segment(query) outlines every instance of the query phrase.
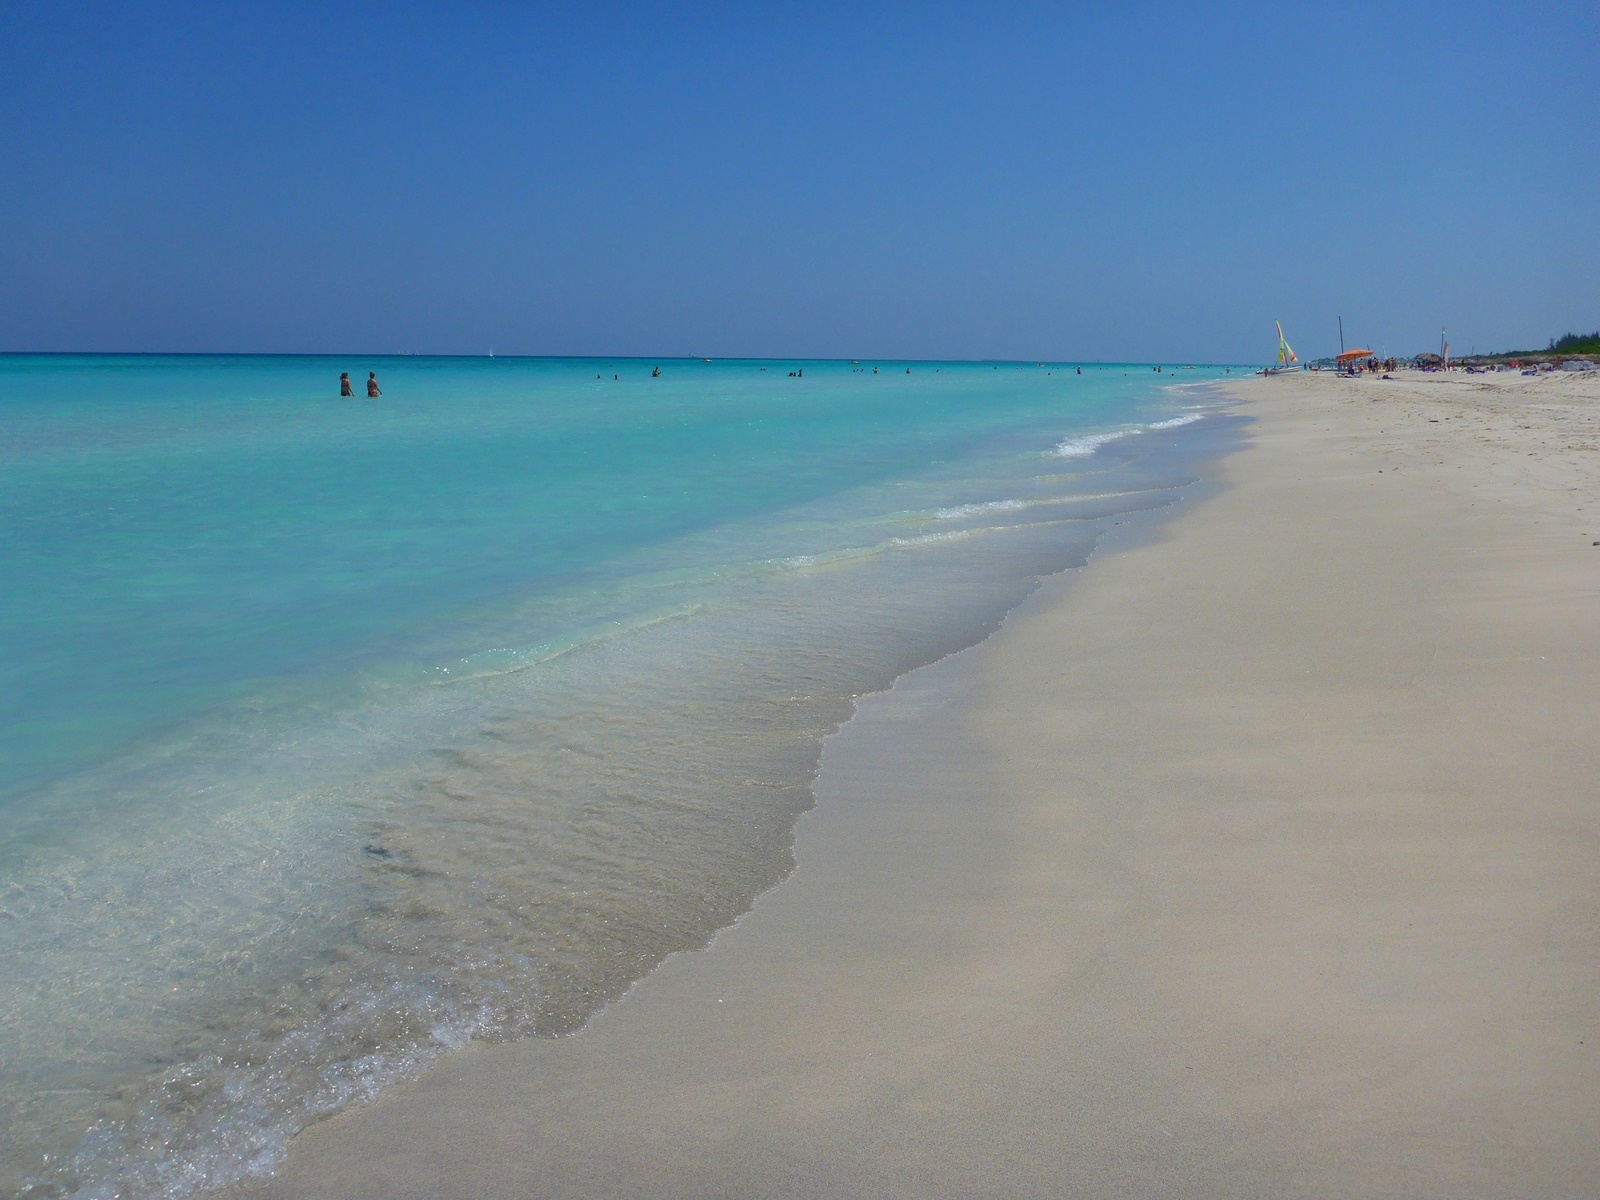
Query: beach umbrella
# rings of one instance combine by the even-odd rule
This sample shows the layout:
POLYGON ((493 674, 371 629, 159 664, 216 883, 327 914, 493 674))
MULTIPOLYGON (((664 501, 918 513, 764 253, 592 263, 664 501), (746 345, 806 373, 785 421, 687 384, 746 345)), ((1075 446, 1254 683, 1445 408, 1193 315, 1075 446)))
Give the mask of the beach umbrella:
POLYGON ((1369 349, 1354 349, 1343 352, 1336 356, 1336 361, 1340 362, 1344 362, 1374 357, 1373 352, 1369 349))

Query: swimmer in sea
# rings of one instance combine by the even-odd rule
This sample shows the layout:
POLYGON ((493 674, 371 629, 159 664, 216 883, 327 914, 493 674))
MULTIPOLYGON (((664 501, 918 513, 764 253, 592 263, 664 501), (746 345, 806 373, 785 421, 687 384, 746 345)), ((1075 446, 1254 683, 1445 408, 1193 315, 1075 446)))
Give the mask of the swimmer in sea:
POLYGON ((348 372, 341 373, 340 380, 340 393, 341 397, 353 397, 353 391, 348 372))
POLYGON ((375 372, 369 372, 369 378, 367 382, 367 393, 369 398, 376 398, 383 395, 376 379, 375 372))

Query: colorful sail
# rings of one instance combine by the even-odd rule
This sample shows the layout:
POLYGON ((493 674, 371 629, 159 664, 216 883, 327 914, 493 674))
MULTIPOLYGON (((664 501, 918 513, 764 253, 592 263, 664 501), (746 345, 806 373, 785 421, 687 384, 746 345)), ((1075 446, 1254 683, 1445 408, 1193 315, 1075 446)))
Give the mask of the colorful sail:
POLYGON ((1275 321, 1279 337, 1279 343, 1277 360, 1279 365, 1286 365, 1298 362, 1297 356, 1285 339, 1280 322, 1275 321))

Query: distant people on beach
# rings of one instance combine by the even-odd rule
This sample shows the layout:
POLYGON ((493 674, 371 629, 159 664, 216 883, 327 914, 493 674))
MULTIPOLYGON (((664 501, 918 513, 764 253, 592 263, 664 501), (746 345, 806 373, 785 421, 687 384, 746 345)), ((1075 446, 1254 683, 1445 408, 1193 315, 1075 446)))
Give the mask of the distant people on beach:
POLYGON ((376 379, 375 372, 369 372, 369 378, 367 382, 367 394, 369 398, 377 398, 382 395, 381 390, 376 379))
POLYGON ((353 397, 353 390, 348 371, 340 374, 340 393, 341 397, 353 397))

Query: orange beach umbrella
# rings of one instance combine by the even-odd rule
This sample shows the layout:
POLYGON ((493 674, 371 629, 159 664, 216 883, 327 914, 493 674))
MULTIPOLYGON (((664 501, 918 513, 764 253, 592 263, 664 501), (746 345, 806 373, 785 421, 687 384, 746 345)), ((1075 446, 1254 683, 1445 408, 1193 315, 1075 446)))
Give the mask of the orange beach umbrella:
POLYGON ((1353 349, 1336 355, 1336 361, 1342 362, 1367 358, 1374 357, 1373 352, 1368 349, 1353 349))

